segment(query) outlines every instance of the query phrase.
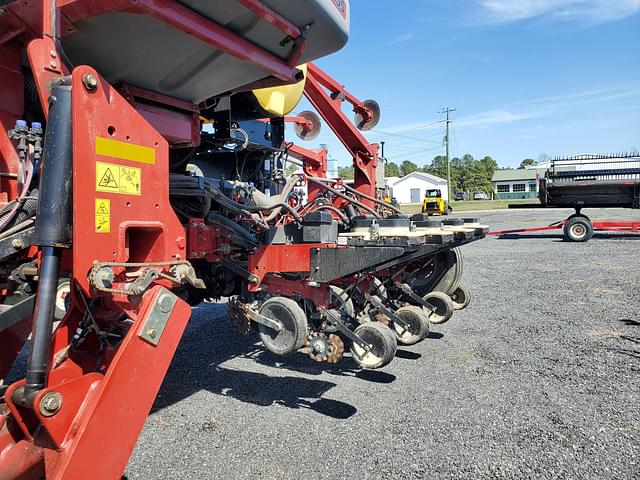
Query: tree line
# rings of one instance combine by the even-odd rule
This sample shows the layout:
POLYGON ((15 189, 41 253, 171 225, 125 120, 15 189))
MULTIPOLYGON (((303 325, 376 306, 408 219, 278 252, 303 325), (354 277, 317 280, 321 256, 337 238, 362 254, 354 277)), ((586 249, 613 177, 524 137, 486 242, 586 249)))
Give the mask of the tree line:
MULTIPOLYGON (((476 193, 480 191, 490 193, 492 189, 491 179, 494 173, 498 168, 497 162, 491 156, 486 156, 480 159, 476 159, 469 153, 460 158, 456 157, 451 159, 451 182, 453 191, 476 193)), ((446 156, 438 155, 429 163, 421 167, 410 161, 406 160, 399 164, 392 162, 385 162, 385 177, 401 177, 417 171, 434 175, 446 179, 447 173, 446 156)), ((341 178, 348 179, 353 179, 353 167, 338 167, 338 173, 341 178)))

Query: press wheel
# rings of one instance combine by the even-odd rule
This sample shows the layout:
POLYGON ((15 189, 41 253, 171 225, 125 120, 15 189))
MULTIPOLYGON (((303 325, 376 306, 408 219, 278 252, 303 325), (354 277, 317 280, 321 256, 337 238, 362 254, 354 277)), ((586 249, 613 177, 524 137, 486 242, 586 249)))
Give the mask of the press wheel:
POLYGON ((465 308, 469 305, 470 301, 470 295, 468 291, 462 286, 458 286, 458 288, 450 295, 452 302, 454 310, 461 310, 465 308))
POLYGON ((429 322, 435 324, 441 324, 447 322, 452 317, 454 310, 453 302, 449 296, 442 292, 430 292, 423 297, 424 300, 437 309, 429 314, 429 322))
POLYGON ((393 329, 396 335, 398 343, 405 345, 413 345, 421 341, 426 338, 429 332, 429 317, 423 309, 415 306, 406 306, 398 309, 395 313, 399 318, 408 324, 407 330, 394 322, 393 329))
POLYGON ((371 322, 360 325, 354 332, 366 343, 371 346, 368 352, 356 344, 352 344, 351 349, 354 359, 362 368, 369 369, 376 369, 381 368, 389 364, 394 357, 397 349, 397 343, 395 335, 388 327, 376 322, 371 322))

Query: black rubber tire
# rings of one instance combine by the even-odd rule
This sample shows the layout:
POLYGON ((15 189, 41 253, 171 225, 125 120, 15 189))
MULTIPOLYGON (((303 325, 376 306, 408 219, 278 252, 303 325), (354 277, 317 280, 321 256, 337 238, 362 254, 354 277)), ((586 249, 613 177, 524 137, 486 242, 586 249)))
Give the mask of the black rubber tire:
POLYGON ((453 309, 457 311, 466 308, 469 304, 471 299, 470 294, 464 287, 460 286, 450 295, 453 305, 453 309))
POLYGON ((283 297, 273 297, 268 300, 260 307, 259 314, 270 319, 280 321, 284 327, 278 332, 262 324, 258 324, 259 336, 265 348, 277 355, 286 355, 294 352, 303 347, 309 332, 308 321, 305 312, 294 300, 283 297))
POLYGON ((402 329, 399 325, 393 324, 393 328, 398 343, 405 345, 414 345, 425 339, 428 335, 429 331, 429 317, 422 308, 414 306, 406 306, 398 309, 395 313, 398 317, 409 324, 409 330, 402 329))
POLYGON ((352 344, 351 349, 353 358, 360 367, 367 369, 376 369, 381 368, 389 364, 395 356, 397 349, 397 341, 395 336, 389 327, 377 322, 369 322, 356 327, 355 333, 373 348, 367 353, 355 344, 352 344))
POLYGON ((443 324, 450 320, 454 311, 453 303, 450 297, 443 292, 431 292, 422 297, 423 299, 436 308, 436 312, 432 312, 425 310, 429 318, 430 323, 435 324, 443 324))
POLYGON ((588 218, 581 216, 575 216, 568 220, 564 227, 564 234, 565 240, 573 242, 585 242, 592 238, 594 232, 592 223, 588 218))

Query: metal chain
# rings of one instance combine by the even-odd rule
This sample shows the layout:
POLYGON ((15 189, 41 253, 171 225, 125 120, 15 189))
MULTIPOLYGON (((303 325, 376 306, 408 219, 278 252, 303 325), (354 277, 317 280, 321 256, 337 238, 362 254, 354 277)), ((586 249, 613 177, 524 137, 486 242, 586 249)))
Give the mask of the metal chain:
MULTIPOLYGON (((186 265, 191 266, 190 262, 183 260, 185 261, 153 262, 98 262, 94 264, 89 275, 91 285, 98 291, 106 293, 131 295, 131 292, 124 289, 110 288, 97 285, 95 281, 95 276, 100 269, 106 267, 133 268, 148 267, 146 268, 186 265)), ((158 272, 158 277, 166 279, 179 285, 181 284, 181 280, 162 272, 158 272)))

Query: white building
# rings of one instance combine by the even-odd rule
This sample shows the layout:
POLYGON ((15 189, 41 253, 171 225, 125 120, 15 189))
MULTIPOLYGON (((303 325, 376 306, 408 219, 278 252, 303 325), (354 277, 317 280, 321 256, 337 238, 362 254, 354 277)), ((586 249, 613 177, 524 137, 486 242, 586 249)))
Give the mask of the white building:
POLYGON ((422 203, 425 196, 426 191, 432 189, 440 189, 444 199, 448 201, 447 180, 433 175, 421 172, 413 172, 395 181, 391 187, 392 192, 392 197, 395 197, 399 204, 416 203, 422 203))

